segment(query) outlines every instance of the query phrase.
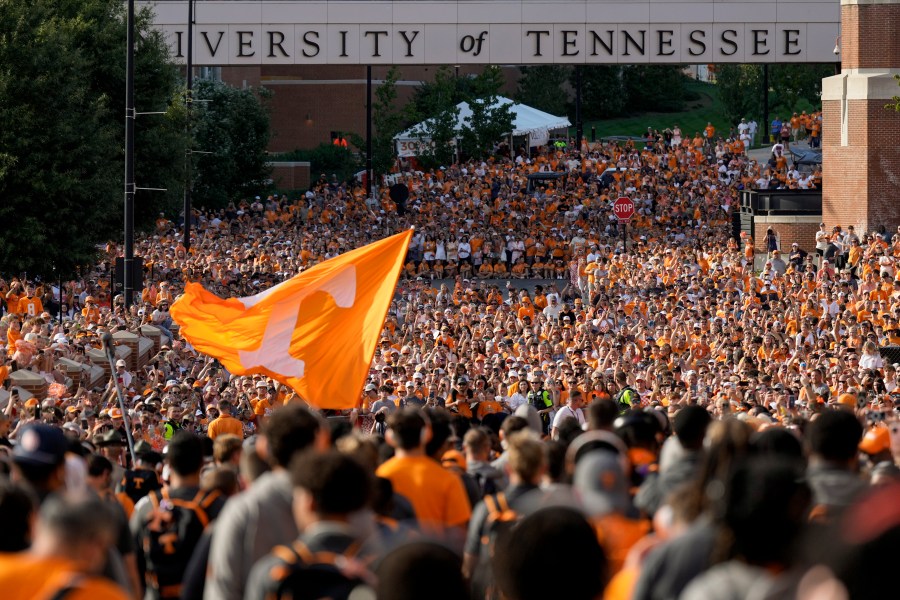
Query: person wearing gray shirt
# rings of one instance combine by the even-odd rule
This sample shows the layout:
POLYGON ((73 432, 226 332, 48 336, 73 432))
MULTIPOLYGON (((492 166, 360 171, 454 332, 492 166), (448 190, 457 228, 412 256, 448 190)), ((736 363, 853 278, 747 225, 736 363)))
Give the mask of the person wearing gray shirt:
POLYGON ((286 468, 297 453, 311 447, 325 447, 324 430, 318 417, 304 407, 292 404, 278 410, 268 422, 265 433, 268 459, 273 466, 272 472, 262 475, 251 488, 229 500, 220 515, 213 534, 204 596, 204 600, 242 600, 252 566, 276 546, 291 543, 300 535, 292 513, 293 488, 286 468))

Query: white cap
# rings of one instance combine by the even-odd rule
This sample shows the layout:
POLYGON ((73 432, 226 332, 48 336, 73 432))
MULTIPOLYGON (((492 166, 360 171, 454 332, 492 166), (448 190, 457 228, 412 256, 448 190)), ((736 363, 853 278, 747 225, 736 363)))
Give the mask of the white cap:
POLYGON ((122 359, 120 359, 116 361, 116 367, 125 367, 126 365, 125 361, 122 359))

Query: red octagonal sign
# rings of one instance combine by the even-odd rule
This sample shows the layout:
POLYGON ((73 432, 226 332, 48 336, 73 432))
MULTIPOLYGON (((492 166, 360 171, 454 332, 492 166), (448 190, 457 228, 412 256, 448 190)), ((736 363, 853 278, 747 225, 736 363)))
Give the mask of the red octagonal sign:
POLYGON ((619 221, 627 221, 631 219, 635 211, 634 202, 628 197, 618 197, 614 203, 613 208, 615 215, 619 221))

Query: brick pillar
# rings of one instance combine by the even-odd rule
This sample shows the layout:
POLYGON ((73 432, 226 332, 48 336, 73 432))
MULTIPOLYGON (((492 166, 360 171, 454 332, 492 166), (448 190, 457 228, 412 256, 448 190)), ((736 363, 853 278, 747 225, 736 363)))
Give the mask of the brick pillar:
POLYGON ((822 104, 823 108, 823 219, 828 226, 854 224, 859 232, 872 230, 883 225, 893 232, 900 223, 900 113, 884 107, 892 97, 900 94, 894 75, 900 73, 900 0, 841 0, 841 74, 823 80, 822 104))

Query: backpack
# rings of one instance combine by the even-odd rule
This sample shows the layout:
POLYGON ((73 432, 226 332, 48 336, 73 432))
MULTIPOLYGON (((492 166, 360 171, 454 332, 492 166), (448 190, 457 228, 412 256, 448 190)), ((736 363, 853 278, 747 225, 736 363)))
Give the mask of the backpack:
POLYGON ((330 600, 345 600, 359 590, 372 589, 375 578, 369 568, 370 560, 359 559, 358 554, 361 549, 361 544, 355 542, 342 553, 337 553, 324 551, 314 552, 303 542, 299 540, 288 546, 279 546, 273 549, 273 554, 286 563, 286 568, 274 570, 269 575, 276 577, 274 593, 268 594, 267 598, 291 600, 316 600, 326 598, 330 600))
POLYGON ((498 543, 504 539, 521 519, 521 515, 511 508, 504 493, 499 491, 496 495, 486 495, 483 500, 487 511, 487 515, 481 540, 481 549, 479 553, 479 563, 472 578, 473 592, 473 597, 488 600, 495 600, 501 597, 496 587, 492 567, 492 562, 498 543))
POLYGON ((493 477, 489 477, 485 472, 477 472, 470 474, 472 475, 480 490, 482 499, 487 496, 497 494, 499 491, 497 487, 495 479, 493 477))
POLYGON ((123 493, 128 496, 131 500, 135 504, 143 497, 153 491, 159 490, 161 486, 155 472, 148 469, 133 469, 125 472, 121 481, 116 490, 117 493, 123 493))
POLYGON ((147 494, 152 507, 145 520, 143 530, 143 546, 146 573, 145 577, 147 588, 154 591, 159 598, 180 598, 182 581, 188 564, 193 553, 210 521, 207 511, 220 496, 219 491, 205 492, 200 490, 192 500, 185 500, 169 497, 168 488, 147 494))
POLYGON ((627 386, 618 391, 614 398, 619 408, 620 412, 625 412, 640 404, 640 394, 630 386, 627 386))

